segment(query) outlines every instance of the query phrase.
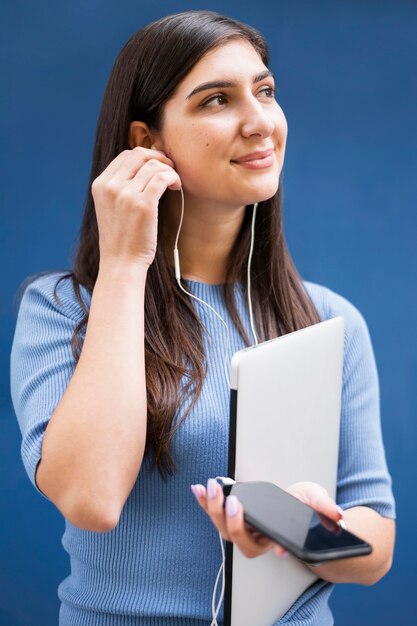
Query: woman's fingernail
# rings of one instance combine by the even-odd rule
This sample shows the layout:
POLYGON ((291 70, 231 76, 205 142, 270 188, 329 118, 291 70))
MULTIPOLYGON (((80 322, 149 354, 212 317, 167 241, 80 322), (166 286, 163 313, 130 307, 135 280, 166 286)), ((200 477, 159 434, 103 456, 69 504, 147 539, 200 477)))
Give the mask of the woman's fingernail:
POLYGON ((233 517, 237 514, 239 509, 238 505, 238 501, 237 497, 233 495, 229 495, 226 499, 226 503, 225 507, 226 509, 226 513, 229 517, 233 517))
POLYGON ((196 498, 199 499, 203 494, 203 489, 201 485, 195 484, 196 485, 191 485, 191 489, 196 498))
POLYGON ((342 508, 340 506, 336 505, 336 508, 342 518, 343 518, 344 512, 342 508))
POLYGON ((207 494, 209 499, 213 499, 217 496, 218 490, 217 492, 218 484, 216 480, 211 478, 212 479, 208 479, 207 486, 207 494))
POLYGON ((276 548, 275 551, 276 555, 280 558, 285 558, 289 556, 289 552, 287 550, 280 548, 276 548))

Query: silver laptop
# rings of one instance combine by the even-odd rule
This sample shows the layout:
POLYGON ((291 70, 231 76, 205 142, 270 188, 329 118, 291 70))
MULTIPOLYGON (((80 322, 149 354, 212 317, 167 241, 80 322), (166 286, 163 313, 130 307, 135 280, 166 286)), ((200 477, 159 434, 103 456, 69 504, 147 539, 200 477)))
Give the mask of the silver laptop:
MULTIPOLYGON (((231 367, 231 402, 228 475, 238 481, 267 480, 285 489, 297 481, 314 481, 324 486, 332 497, 336 495, 344 342, 344 317, 337 317, 236 352, 233 356, 231 367)), ((297 599, 317 578, 293 556, 280 560, 273 551, 253 559, 246 558, 232 543, 226 543, 226 584, 224 602, 224 626, 271 626, 280 619, 297 599)))

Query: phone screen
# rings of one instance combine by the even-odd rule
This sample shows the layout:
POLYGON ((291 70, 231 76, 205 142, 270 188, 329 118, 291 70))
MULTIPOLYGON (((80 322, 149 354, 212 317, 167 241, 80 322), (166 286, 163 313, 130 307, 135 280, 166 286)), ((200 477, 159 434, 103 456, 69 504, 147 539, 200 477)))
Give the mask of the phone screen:
POLYGON ((369 545, 322 514, 317 514, 314 510, 272 483, 261 482, 243 482, 225 486, 223 491, 237 496, 243 506, 245 521, 301 558, 306 560, 315 555, 324 558, 339 558, 370 553, 372 549, 369 545))
POLYGON ((363 543, 359 538, 343 529, 335 522, 324 516, 313 511, 311 517, 309 527, 306 533, 302 547, 305 550, 317 551, 359 545, 363 543))

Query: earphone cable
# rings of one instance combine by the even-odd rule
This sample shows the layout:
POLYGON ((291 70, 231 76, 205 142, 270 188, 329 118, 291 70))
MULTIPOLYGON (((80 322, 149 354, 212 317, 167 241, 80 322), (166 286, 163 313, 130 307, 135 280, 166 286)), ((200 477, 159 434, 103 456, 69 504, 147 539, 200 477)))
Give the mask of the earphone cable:
POLYGON ((179 286, 182 291, 196 300, 210 308, 216 316, 217 316, 224 326, 226 331, 226 348, 224 358, 224 372, 229 388, 230 386, 230 381, 228 371, 228 366, 227 359, 229 344, 229 330, 227 324, 213 307, 185 289, 181 283, 181 277, 178 246, 178 240, 180 231, 182 224, 184 212, 184 197, 182 187, 180 188, 182 199, 181 218, 175 242, 174 253, 174 260, 176 280, 179 286))
POLYGON ((249 254, 248 258, 247 275, 248 306, 249 310, 251 327, 255 342, 255 345, 258 345, 258 339, 255 331, 254 324, 252 307, 251 294, 251 279, 250 270, 252 258, 254 242, 255 226, 256 213, 258 205, 257 201, 253 207, 252 221, 251 228, 251 238, 249 254))
POLYGON ((223 601, 224 594, 225 588, 225 555, 223 543, 223 539, 220 532, 218 532, 219 535, 222 554, 222 562, 218 571, 213 591, 212 600, 212 614, 213 618, 210 626, 218 626, 217 620, 217 616, 220 610, 221 605, 223 601), (221 574, 222 574, 222 585, 220 597, 218 603, 216 608, 215 606, 215 599, 217 591, 218 582, 221 574))
MULTIPOLYGON (((228 365, 227 361, 229 342, 229 330, 226 323, 216 310, 207 303, 185 289, 181 283, 181 276, 178 243, 179 236, 182 225, 184 213, 184 196, 182 186, 180 189, 182 201, 180 222, 175 241, 174 248, 174 258, 175 274, 178 285, 182 291, 196 300, 210 308, 220 320, 223 324, 226 330, 226 348, 224 356, 224 373, 230 389, 230 381, 228 373, 228 365)), ((212 621, 210 626, 218 626, 217 620, 217 616, 224 598, 225 586, 225 555, 223 543, 223 539, 220 532, 219 533, 222 555, 222 562, 219 568, 213 591, 212 600, 212 621), (215 599, 220 575, 222 575, 222 585, 220 597, 216 608, 215 605, 215 599)), ((254 325, 251 297, 251 283, 250 270, 253 251, 256 213, 258 203, 254 203, 251 228, 251 238, 247 270, 247 286, 248 304, 251 328, 255 341, 255 345, 259 345, 254 325)))

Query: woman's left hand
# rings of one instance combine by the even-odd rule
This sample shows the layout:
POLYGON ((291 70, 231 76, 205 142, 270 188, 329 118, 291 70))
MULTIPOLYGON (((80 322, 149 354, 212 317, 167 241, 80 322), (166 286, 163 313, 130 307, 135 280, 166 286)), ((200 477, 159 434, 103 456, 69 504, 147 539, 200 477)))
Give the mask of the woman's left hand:
MULTIPOLYGON (((277 556, 282 557, 288 556, 288 552, 282 547, 248 525, 243 518, 243 507, 236 496, 231 495, 227 496, 225 509, 223 506, 224 496, 222 488, 215 479, 208 479, 207 490, 202 484, 192 485, 192 490, 199 504, 209 516, 223 538, 228 541, 235 543, 241 552, 248 558, 253 558, 261 555, 273 549, 277 556)), ((299 482, 290 486, 286 491, 314 509, 336 522, 343 518, 343 513, 323 487, 314 482, 299 482)))

